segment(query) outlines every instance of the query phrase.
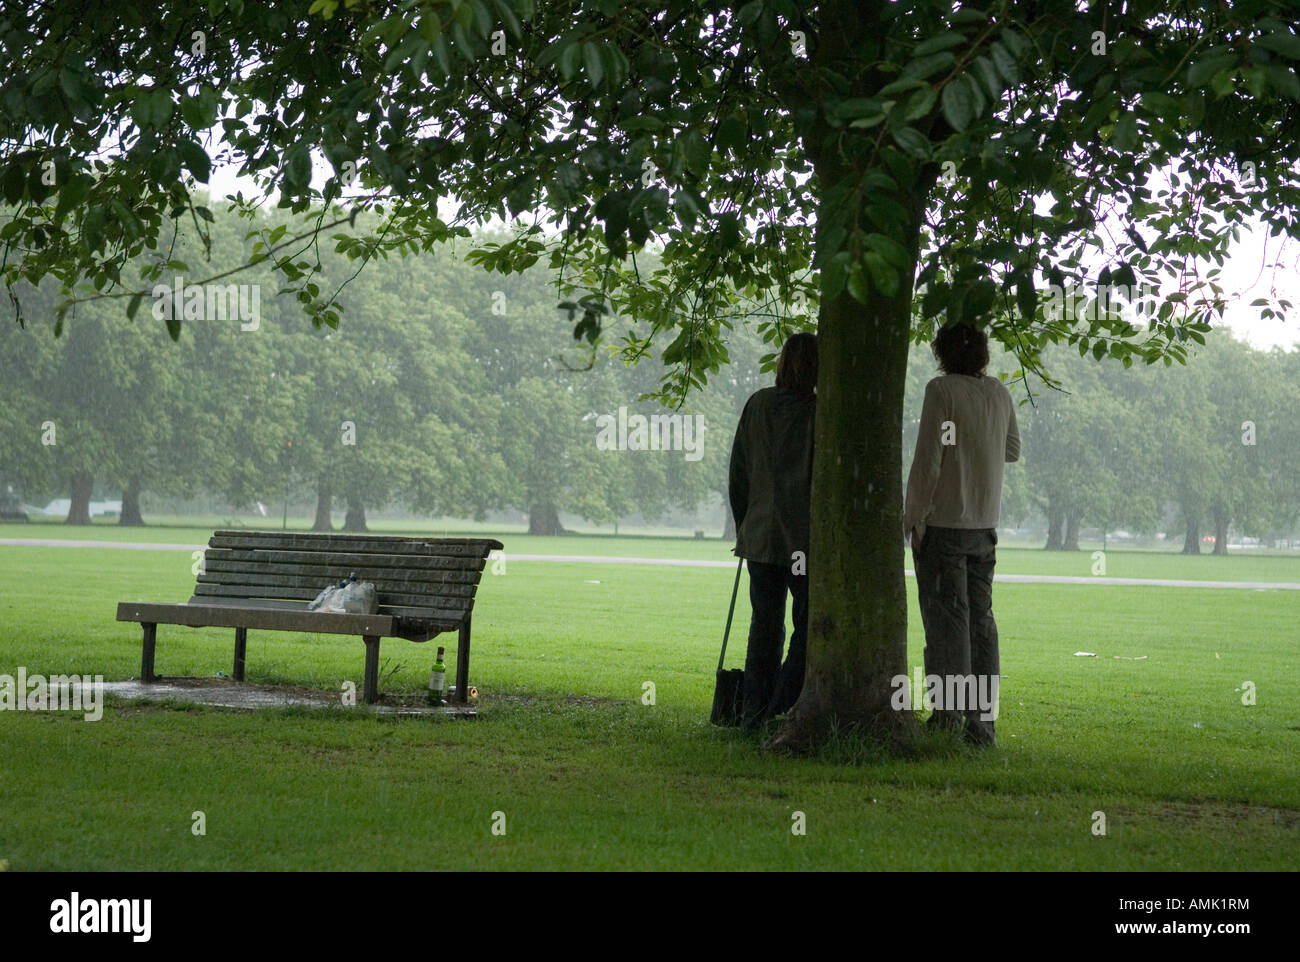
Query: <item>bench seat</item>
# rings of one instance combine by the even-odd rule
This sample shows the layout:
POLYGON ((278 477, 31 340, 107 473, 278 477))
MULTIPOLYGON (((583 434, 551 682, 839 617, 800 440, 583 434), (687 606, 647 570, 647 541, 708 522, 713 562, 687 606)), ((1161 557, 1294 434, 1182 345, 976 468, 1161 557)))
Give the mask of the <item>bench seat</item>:
POLYGON ((194 594, 185 604, 120 602, 116 620, 143 625, 142 681, 156 681, 153 669, 157 624, 235 628, 234 678, 243 681, 249 629, 360 635, 366 647, 364 698, 371 705, 378 700, 378 650, 381 637, 397 637, 420 643, 446 631, 459 631, 455 700, 467 701, 471 615, 475 596, 489 553, 504 546, 494 539, 388 537, 356 535, 238 531, 216 531, 202 560, 194 594), (309 611, 308 604, 326 586, 353 574, 376 585, 378 612, 370 615, 309 611))

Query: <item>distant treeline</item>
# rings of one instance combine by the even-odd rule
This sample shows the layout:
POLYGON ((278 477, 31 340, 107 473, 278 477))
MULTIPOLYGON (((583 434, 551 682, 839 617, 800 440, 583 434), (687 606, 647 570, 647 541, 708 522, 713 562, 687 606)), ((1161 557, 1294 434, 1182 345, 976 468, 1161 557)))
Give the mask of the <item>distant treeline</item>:
MULTIPOLYGON (((27 504, 71 495, 70 523, 87 523, 92 486, 122 491, 121 524, 141 524, 140 495, 214 496, 236 508, 283 500, 316 496, 316 528, 329 528, 332 505, 347 505, 346 529, 364 530, 366 508, 397 507, 430 516, 481 517, 491 509, 528 511, 532 531, 558 533, 560 511, 602 524, 633 514, 653 520, 725 494, 730 441, 744 398, 772 378, 759 373, 759 358, 769 350, 753 332, 736 333, 730 344, 732 365, 675 410, 637 399, 657 388, 662 368, 653 354, 635 367, 575 339, 549 270, 540 265, 522 274, 490 274, 459 259, 473 241, 425 254, 376 260, 364 266, 321 243, 319 275, 311 279, 322 298, 341 286, 344 309, 338 329, 313 329, 296 302, 261 265, 203 286, 201 281, 243 263, 256 243, 277 241, 272 224, 248 233, 248 224, 216 206, 210 258, 182 241, 158 280, 160 296, 146 298, 129 318, 129 297, 100 298, 78 306, 58 339, 53 333, 54 288, 23 294, 27 330, 9 321, 0 325, 0 492, 10 485, 27 504), (635 426, 649 416, 699 416, 707 430, 687 436, 689 450, 639 450, 638 431, 620 449, 597 440, 619 412, 635 426), (167 316, 181 318, 176 343, 167 334, 167 316)), ((634 332, 625 321, 606 326, 611 342, 634 332)), ((124 287, 140 286, 133 269, 123 271, 124 287)), ((316 251, 308 248, 298 260, 315 265, 316 251)))
MULTIPOLYGON (((549 269, 542 265, 511 275, 490 274, 458 257, 477 242, 365 264, 323 243, 297 258, 304 270, 321 263, 303 294, 285 292, 264 264, 194 288, 280 238, 272 221, 250 226, 217 205, 210 256, 182 237, 158 276, 159 298, 145 298, 130 318, 128 297, 105 297, 79 305, 59 339, 53 336, 54 287, 21 294, 28 327, 0 323, 0 494, 10 485, 29 504, 71 494, 70 523, 87 523, 94 485, 122 491, 121 524, 141 524, 140 495, 215 497, 235 508, 315 497, 317 529, 329 528, 334 505, 346 506, 346 529, 364 530, 367 509, 400 508, 422 515, 478 518, 500 508, 526 511, 534 533, 557 533, 560 512, 602 524, 635 515, 650 520, 724 500, 731 438, 746 397, 773 381, 759 360, 773 351, 752 328, 737 324, 727 343, 731 363, 676 410, 637 400, 657 388, 663 367, 652 353, 637 366, 575 341, 549 269), (674 450, 638 450, 637 416, 700 416, 708 429, 674 450), (311 328, 294 297, 326 297, 341 286, 344 309, 338 330, 311 328), (180 318, 177 342, 167 332, 167 316, 180 318)), ((1229 531, 1269 541, 1292 536, 1300 516, 1300 351, 1255 351, 1218 331, 1185 367, 1123 368, 1064 347, 1049 349, 1043 360, 1067 393, 1048 388, 1030 371, 1033 402, 1018 406, 1024 456, 1006 472, 1002 524, 1015 527, 1045 518, 1048 548, 1076 549, 1083 526, 1182 535, 1190 551, 1209 533, 1223 552, 1229 531)), ((909 359, 903 470, 909 463, 925 383, 937 370, 923 344, 909 359)), ((993 360, 1019 401, 1027 395, 1013 356, 993 360)), ((606 327, 609 344, 648 333, 624 319, 606 327)), ((153 285, 135 281, 137 265, 123 271, 124 288, 153 285)))

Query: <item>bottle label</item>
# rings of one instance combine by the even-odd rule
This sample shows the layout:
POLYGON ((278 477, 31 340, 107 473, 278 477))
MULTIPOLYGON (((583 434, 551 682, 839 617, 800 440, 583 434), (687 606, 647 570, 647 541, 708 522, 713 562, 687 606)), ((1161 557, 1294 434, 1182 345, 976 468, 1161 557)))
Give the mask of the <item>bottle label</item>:
POLYGON ((442 691, 445 687, 445 672, 432 671, 430 676, 429 689, 433 691, 442 691))

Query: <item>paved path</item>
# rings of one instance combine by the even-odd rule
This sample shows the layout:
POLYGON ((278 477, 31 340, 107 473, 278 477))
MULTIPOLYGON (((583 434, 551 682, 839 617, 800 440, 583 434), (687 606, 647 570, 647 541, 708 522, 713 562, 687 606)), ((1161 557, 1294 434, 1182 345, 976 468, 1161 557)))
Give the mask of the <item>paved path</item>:
MULTIPOLYGON (((1241 581, 1212 581, 1014 574, 996 573, 995 581, 1007 583, 1031 583, 1160 587, 1235 589, 1256 590, 1300 590, 1300 583, 1288 583, 1241 581)), ((504 552, 503 557, 509 562, 520 561, 657 566, 735 568, 735 561, 713 561, 586 555, 541 555, 504 552)), ((95 541, 63 539, 33 539, 11 538, 0 540, 0 546, 70 547, 192 552, 206 549, 207 545, 190 545, 132 542, 95 541)), ((912 569, 904 569, 907 576, 914 577, 912 569)))

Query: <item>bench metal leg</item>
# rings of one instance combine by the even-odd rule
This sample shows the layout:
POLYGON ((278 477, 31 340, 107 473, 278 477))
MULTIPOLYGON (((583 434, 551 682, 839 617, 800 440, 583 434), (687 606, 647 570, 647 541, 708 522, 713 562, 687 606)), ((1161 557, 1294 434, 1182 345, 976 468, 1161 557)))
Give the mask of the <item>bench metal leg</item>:
POLYGON ((368 704, 375 704, 378 700, 379 645, 380 640, 379 636, 362 636, 366 647, 364 682, 364 701, 368 704))
POLYGON ((456 681, 456 691, 455 702, 462 704, 468 703, 468 669, 470 653, 470 642, 471 620, 468 615, 459 630, 456 681))
POLYGON ((245 671, 247 636, 247 628, 236 628, 233 670, 233 679, 241 682, 245 680, 245 671))
POLYGON ((151 683, 155 681, 154 667, 157 623, 142 623, 143 637, 141 679, 145 683, 151 683))

